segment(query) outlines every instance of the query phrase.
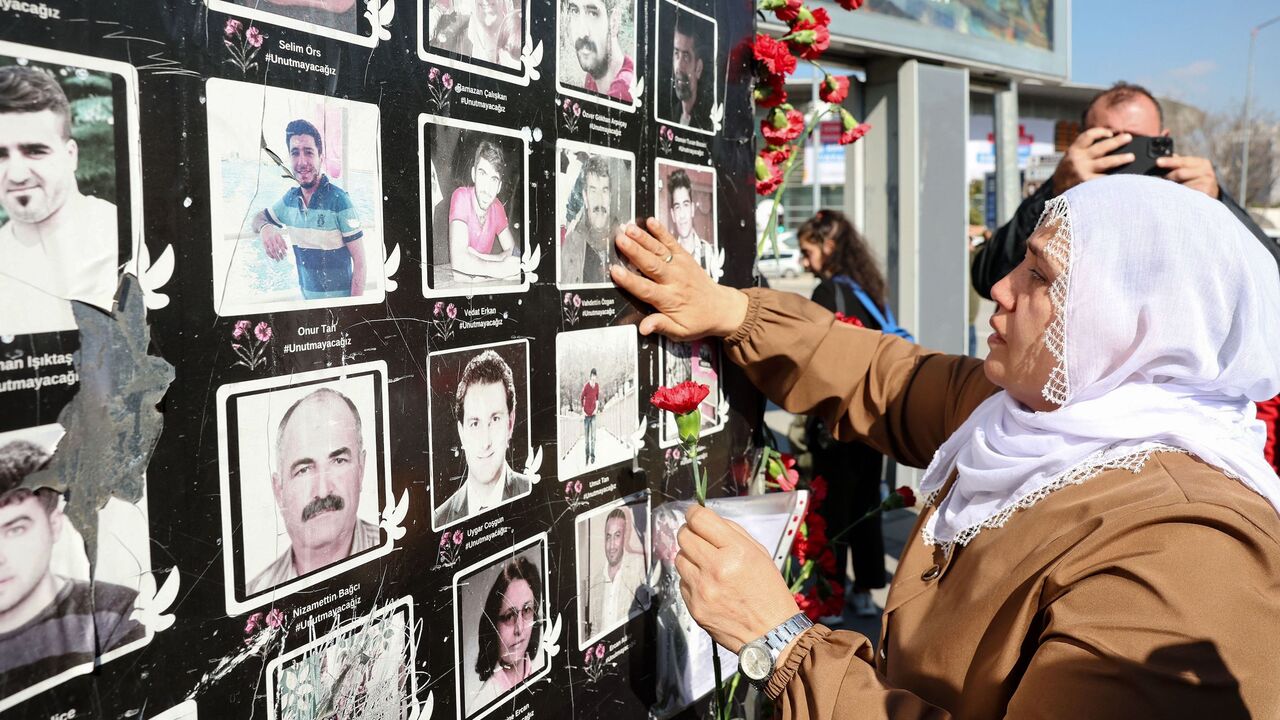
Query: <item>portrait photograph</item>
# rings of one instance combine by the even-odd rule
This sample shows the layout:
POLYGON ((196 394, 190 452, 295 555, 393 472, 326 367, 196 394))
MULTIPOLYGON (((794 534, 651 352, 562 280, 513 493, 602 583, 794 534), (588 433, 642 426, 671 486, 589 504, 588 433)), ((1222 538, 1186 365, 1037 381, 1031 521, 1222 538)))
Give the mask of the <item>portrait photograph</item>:
POLYGON ((564 140, 557 141, 556 205, 558 216, 557 285, 563 289, 572 289, 614 286, 607 270, 618 258, 614 238, 617 230, 635 218, 633 190, 635 186, 634 155, 629 152, 564 140))
POLYGON ((533 478, 523 473, 530 449, 529 346, 527 339, 434 353, 428 355, 429 395, 429 423, 432 512, 432 527, 436 532, 528 495, 532 490, 533 478))
POLYGON ((391 551, 391 541, 378 522, 392 495, 387 455, 386 364, 380 361, 223 386, 218 391, 219 437, 225 585, 228 614, 237 614, 286 596, 391 551))
MULTIPOLYGON (((365 13, 369 6, 368 0, 206 0, 207 6, 213 10, 249 20, 253 20, 298 30, 367 47, 373 47, 377 41, 371 24, 365 13)), ((384 3, 376 2, 373 9, 379 8, 384 3)))
MULTIPOLYGON (((682 382, 691 381, 705 385, 711 390, 700 406, 702 436, 706 436, 724 427, 726 420, 720 413, 720 406, 723 398, 720 377, 721 360, 719 343, 710 337, 685 343, 681 343, 662 338, 660 342, 660 357, 663 387, 672 387, 682 382)), ((659 412, 660 435, 660 446, 665 447, 681 443, 673 414, 665 412, 659 412)))
POLYGON ((687 129, 708 134, 714 134, 712 112, 718 99, 717 44, 717 25, 713 18, 672 0, 658 0, 655 68, 656 86, 655 116, 658 120, 687 129))
POLYGON ((559 478, 563 480, 632 459, 636 451, 630 439, 639 427, 639 382, 637 333, 634 325, 620 326, 560 333, 556 338, 557 404, 557 432, 559 455, 559 478))
POLYGON ((51 488, 33 485, 29 478, 48 467, 64 431, 57 423, 0 433, 0 581, 0 644, 0 712, 75 677, 92 672, 96 663, 108 662, 148 644, 153 634, 133 613, 145 609, 150 596, 139 597, 151 572, 149 530, 145 497, 135 504, 112 497, 97 513, 97 563, 91 574, 84 536, 66 514, 67 497, 51 488))
POLYGON ((458 720, 480 719, 503 706, 509 711, 512 697, 550 670, 550 660, 543 648, 543 636, 550 624, 548 591, 547 536, 543 533, 493 555, 454 575, 453 594, 457 708, 458 720))
POLYGON ((420 194, 422 253, 424 257, 423 292, 426 297, 463 294, 517 292, 529 289, 521 264, 529 256, 528 143, 519 131, 428 115, 420 115, 420 194))
POLYGON ((385 287, 379 111, 377 105, 213 78, 206 87, 209 128, 209 151, 214 309, 221 316, 377 303, 385 298, 385 287))
POLYGON ((141 229, 140 167, 137 139, 137 84, 135 68, 126 64, 0 42, 0 150, 3 154, 5 192, 0 195, 0 303, 0 337, 77 329, 71 302, 82 302, 111 313, 122 265, 130 259, 141 229))
POLYGON ((419 0, 419 56, 424 60, 527 84, 528 79, 522 58, 528 36, 528 0, 419 0))
POLYGON ((641 492, 578 516, 575 520, 576 560, 576 575, 578 599, 578 646, 580 650, 604 637, 647 609, 650 601, 648 582, 650 532, 649 493, 641 492))
POLYGON ((268 718, 273 720, 407 720, 413 710, 417 696, 416 655, 418 629, 415 624, 412 598, 406 596, 366 616, 350 621, 327 634, 272 660, 268 667, 268 718))
POLYGON ((637 63, 637 25, 638 3, 634 0, 556 0, 557 36, 557 90, 563 94, 630 111, 639 104, 638 81, 642 74, 637 63))
POLYGON ((711 274, 719 248, 717 237, 717 215, 716 176, 714 168, 658 159, 655 166, 655 215, 677 239, 681 246, 697 260, 700 266, 711 274))

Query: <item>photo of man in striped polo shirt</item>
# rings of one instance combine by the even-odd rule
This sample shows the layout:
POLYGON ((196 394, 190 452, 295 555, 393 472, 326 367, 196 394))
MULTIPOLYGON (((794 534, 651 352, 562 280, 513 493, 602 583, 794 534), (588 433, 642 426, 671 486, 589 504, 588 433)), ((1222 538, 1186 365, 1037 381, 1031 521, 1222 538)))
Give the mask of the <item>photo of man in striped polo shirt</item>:
POLYGON ((0 447, 0 699, 98 658, 104 653, 145 637, 144 627, 131 618, 137 593, 129 588, 99 580, 92 583, 65 577, 53 572, 54 545, 66 527, 57 492, 49 488, 34 489, 21 486, 25 477, 41 469, 49 461, 49 453, 31 442, 15 441, 0 447))
POLYGON ((251 226, 261 239, 268 257, 282 262, 292 244, 301 292, 306 300, 358 296, 363 294, 366 276, 366 257, 360 220, 350 196, 331 181, 324 172, 325 154, 322 133, 306 119, 296 119, 288 123, 285 133, 290 155, 289 161, 297 186, 289 189, 280 200, 254 217, 251 226))

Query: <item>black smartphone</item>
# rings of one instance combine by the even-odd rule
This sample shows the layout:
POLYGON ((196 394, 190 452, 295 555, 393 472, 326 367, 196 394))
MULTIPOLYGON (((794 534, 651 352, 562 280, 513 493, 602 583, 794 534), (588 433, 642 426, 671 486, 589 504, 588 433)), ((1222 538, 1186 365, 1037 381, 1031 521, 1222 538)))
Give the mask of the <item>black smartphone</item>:
POLYGON ((1133 153, 1136 158, 1133 162, 1108 170, 1106 174, 1138 174, 1163 177, 1170 171, 1156 165, 1157 158, 1171 156, 1174 151, 1174 143, 1173 138, 1165 136, 1146 136, 1134 135, 1129 143, 1113 151, 1108 155, 1114 155, 1126 153, 1133 153))

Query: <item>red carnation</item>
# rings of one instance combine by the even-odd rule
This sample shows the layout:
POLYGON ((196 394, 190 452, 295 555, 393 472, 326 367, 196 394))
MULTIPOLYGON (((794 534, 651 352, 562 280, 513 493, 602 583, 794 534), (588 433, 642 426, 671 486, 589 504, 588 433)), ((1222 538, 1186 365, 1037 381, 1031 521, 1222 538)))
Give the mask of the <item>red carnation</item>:
POLYGON ((759 156, 769 163, 780 166, 788 160, 791 156, 793 149, 793 145, 783 145, 781 146, 768 146, 764 149, 760 151, 759 156))
POLYGON ((811 14, 814 22, 819 25, 824 26, 829 26, 831 21, 830 16, 825 8, 815 8, 811 14))
POLYGON ((837 312, 835 315, 835 319, 839 322, 857 327, 866 327, 860 319, 855 316, 848 316, 841 312, 837 312))
POLYGON ((843 133, 839 139, 839 144, 844 145, 851 144, 856 142, 867 134, 872 127, 866 123, 861 123, 854 128, 843 133))
POLYGON ((777 107, 787 102, 787 93, 784 86, 785 78, 779 75, 769 74, 757 80, 753 95, 755 101, 758 107, 765 108, 777 107))
POLYGON ((916 498, 913 491, 910 487, 903 486, 895 489, 894 493, 901 497, 902 503, 901 507, 909 508, 916 506, 916 498))
POLYGON ((825 547, 817 559, 817 565, 822 572, 829 576, 836 574, 836 561, 834 553, 828 548, 825 547))
POLYGON ((757 34, 753 43, 753 52, 755 59, 761 63, 771 74, 782 75, 789 75, 795 72, 797 61, 786 44, 767 35, 757 34))
POLYGON ((828 495, 828 484, 823 476, 816 476, 810 483, 811 500, 810 505, 810 510, 818 508, 828 495))
POLYGON ((838 0, 839 5, 844 9, 851 11, 856 10, 862 6, 865 0, 838 0))
POLYGON ((850 82, 848 77, 842 76, 834 76, 827 74, 819 88, 819 94, 821 99, 825 102, 833 104, 840 104, 847 98, 850 87, 850 82))
POLYGON ((783 0, 780 6, 773 8, 776 16, 781 21, 787 23, 791 23, 795 21, 799 15, 802 7, 802 0, 783 0))
POLYGON ((707 385, 690 381, 685 381, 673 387, 659 387, 651 398, 651 404, 660 409, 668 411, 678 415, 684 415, 696 411, 701 403, 709 394, 710 390, 707 385))
POLYGON ((832 583, 830 586, 830 594, 822 604, 821 616, 842 616, 845 599, 845 595, 844 588, 842 583, 832 583))
POLYGON ((791 48, 803 58, 809 60, 814 60, 821 56, 829 47, 830 39, 829 29, 813 20, 806 21, 802 19, 793 25, 787 41, 791 48))
POLYGON ((759 195, 766 196, 773 194, 782 183, 782 174, 779 167, 764 157, 762 152, 762 156, 757 156, 755 163, 756 169, 756 190, 759 195))
POLYGON ((810 592, 804 594, 798 593, 793 594, 795 601, 801 612, 805 613, 811 620, 815 620, 822 616, 822 603, 817 597, 815 591, 811 590, 810 592))
POLYGON ((793 109, 784 111, 777 107, 761 121, 761 130, 766 142, 770 145, 778 146, 786 144, 800 136, 804 129, 805 120, 803 114, 793 109))

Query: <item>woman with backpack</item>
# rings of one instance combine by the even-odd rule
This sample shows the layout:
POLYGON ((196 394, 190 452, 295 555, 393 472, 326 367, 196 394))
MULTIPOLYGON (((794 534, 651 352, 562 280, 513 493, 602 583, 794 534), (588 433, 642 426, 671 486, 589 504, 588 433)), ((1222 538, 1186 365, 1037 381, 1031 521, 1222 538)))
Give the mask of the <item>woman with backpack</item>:
MULTIPOLYGON (((813 457, 813 474, 828 479, 828 497, 819 510, 827 522, 829 537, 837 538, 830 544, 835 556, 836 576, 831 580, 844 585, 846 558, 851 552, 854 582, 846 600, 858 617, 874 617, 879 613, 869 591, 885 587, 885 551, 880 515, 875 516, 849 530, 849 526, 881 503, 882 454, 860 442, 836 442, 816 415, 807 424, 807 442, 813 457)), ((820 210, 800 227, 797 234, 803 265, 822 280, 810 296, 814 302, 847 318, 855 318, 864 327, 902 335, 887 305, 887 285, 864 239, 845 215, 838 211, 820 210)))

